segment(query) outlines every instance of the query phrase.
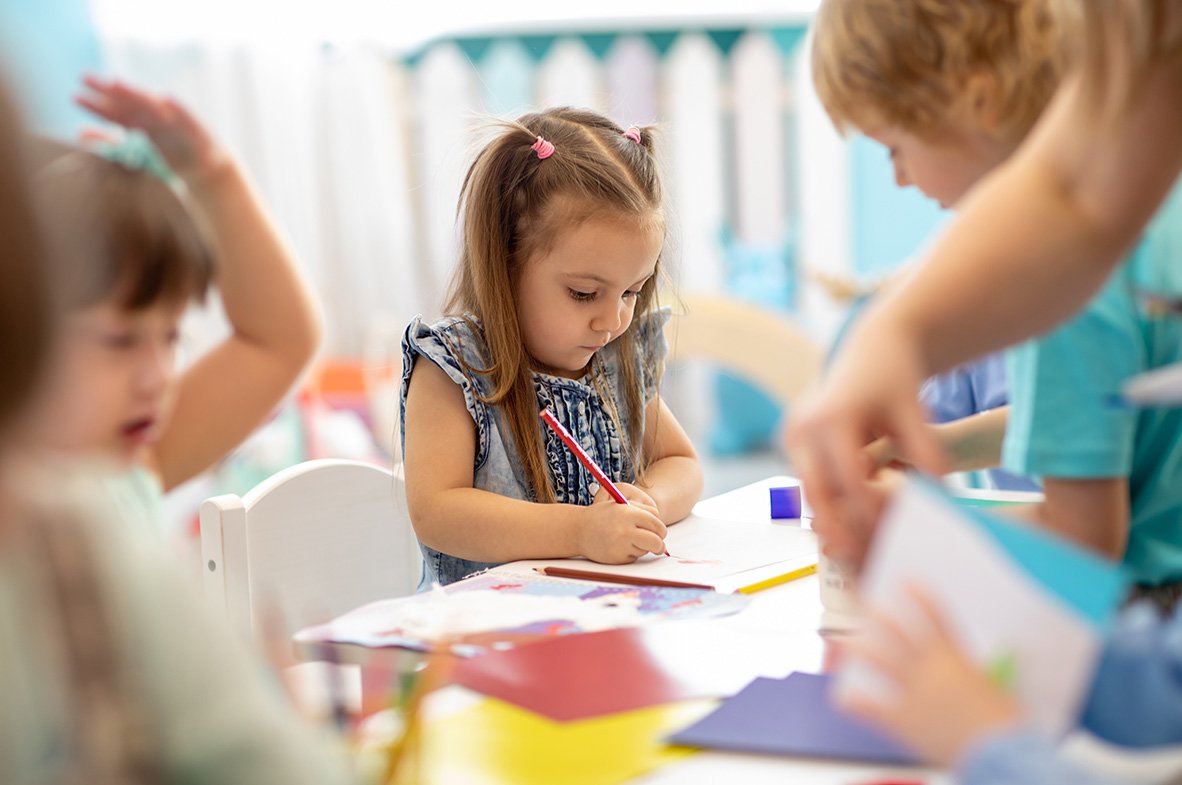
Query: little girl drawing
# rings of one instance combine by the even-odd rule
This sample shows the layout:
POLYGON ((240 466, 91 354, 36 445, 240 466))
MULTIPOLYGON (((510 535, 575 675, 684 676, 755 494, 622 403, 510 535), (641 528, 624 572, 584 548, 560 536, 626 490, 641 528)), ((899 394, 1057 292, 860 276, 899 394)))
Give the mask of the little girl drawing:
POLYGON ((503 123, 466 173, 459 203, 462 233, 460 259, 442 320, 413 320, 403 337, 402 434, 409 511, 426 560, 424 582, 448 583, 495 564, 521 559, 582 556, 603 563, 627 563, 647 553, 663 554, 666 526, 686 517, 701 493, 703 476, 693 445, 658 393, 666 347, 662 332, 670 312, 656 307, 657 280, 665 250, 666 227, 652 128, 623 128, 595 112, 559 107, 503 123), (549 407, 630 502, 617 505, 538 416, 549 407))

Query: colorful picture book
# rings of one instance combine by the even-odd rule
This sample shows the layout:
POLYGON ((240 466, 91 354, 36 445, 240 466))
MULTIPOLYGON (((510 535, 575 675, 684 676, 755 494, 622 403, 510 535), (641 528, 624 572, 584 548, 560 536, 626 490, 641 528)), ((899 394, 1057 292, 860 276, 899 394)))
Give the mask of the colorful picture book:
POLYGON ((547 576, 510 564, 425 593, 371 603, 323 624, 298 632, 295 644, 309 646, 328 641, 374 647, 396 647, 425 651, 445 642, 461 653, 480 653, 487 649, 564 634, 638 626, 661 620, 700 618, 732 614, 744 608, 749 598, 738 595, 719 594, 708 589, 590 583, 547 576))

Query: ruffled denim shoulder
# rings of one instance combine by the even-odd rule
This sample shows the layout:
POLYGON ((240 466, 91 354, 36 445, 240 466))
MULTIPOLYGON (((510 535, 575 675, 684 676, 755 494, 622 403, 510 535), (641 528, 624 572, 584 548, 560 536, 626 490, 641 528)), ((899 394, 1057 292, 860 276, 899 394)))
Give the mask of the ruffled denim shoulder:
POLYGON ((405 414, 406 398, 411 374, 417 356, 425 357, 443 370, 462 389, 466 407, 476 423, 478 438, 475 465, 479 468, 487 459, 489 446, 488 433, 491 426, 490 408, 483 400, 491 389, 488 377, 479 372, 489 366, 483 333, 475 319, 457 316, 453 316, 428 324, 419 317, 414 318, 407 327, 402 342, 402 376, 400 392, 400 444, 405 449, 405 414))

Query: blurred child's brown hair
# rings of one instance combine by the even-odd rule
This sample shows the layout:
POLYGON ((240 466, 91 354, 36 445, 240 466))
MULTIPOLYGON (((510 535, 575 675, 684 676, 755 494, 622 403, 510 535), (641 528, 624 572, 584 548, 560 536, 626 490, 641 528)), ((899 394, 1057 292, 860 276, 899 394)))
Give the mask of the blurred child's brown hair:
POLYGON ((129 167, 80 148, 50 139, 40 138, 32 140, 33 158, 39 165, 36 178, 36 201, 66 277, 66 306, 75 311, 115 298, 124 310, 137 311, 161 302, 175 303, 203 299, 214 279, 214 252, 196 218, 170 184, 147 170, 129 167))
POLYGON ((37 230, 38 226, 32 201, 29 176, 22 154, 26 140, 20 127, 20 118, 5 86, 0 84, 0 441, 7 439, 9 427, 29 401, 46 367, 55 332, 56 318, 51 287, 50 261, 37 230))
POLYGON ((862 132, 883 124, 893 125, 923 138, 936 139, 947 129, 947 121, 972 95, 979 76, 990 78, 997 131, 1016 140, 1026 135, 1057 88, 1063 59, 1051 0, 823 0, 813 23, 812 63, 813 79, 819 98, 837 129, 844 134, 850 127, 862 132))

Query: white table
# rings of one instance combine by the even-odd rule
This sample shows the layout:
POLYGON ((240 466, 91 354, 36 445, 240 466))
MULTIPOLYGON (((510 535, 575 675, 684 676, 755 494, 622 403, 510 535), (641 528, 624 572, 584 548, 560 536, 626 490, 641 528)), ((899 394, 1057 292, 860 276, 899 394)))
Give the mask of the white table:
MULTIPOLYGON (((794 671, 819 672, 823 670, 827 641, 818 633, 822 610, 817 577, 812 575, 752 594, 752 602, 741 612, 720 618, 674 622, 683 625, 708 625, 712 637, 736 652, 733 662, 737 685, 760 676, 783 677, 794 671)), ((934 785, 948 781, 946 777, 930 770, 853 764, 808 759, 703 751, 631 781, 637 785, 716 785, 720 783, 818 785, 852 785, 883 780, 915 780, 934 785)), ((774 525, 802 525, 797 521, 771 521, 768 487, 798 484, 792 477, 775 476, 702 501, 693 509, 696 515, 740 521, 765 522, 774 525)), ((441 703, 461 707, 475 696, 458 687, 449 687, 437 697, 441 703)))

